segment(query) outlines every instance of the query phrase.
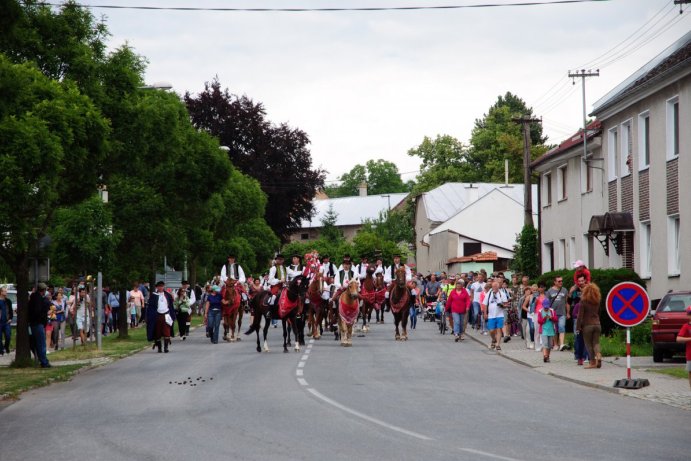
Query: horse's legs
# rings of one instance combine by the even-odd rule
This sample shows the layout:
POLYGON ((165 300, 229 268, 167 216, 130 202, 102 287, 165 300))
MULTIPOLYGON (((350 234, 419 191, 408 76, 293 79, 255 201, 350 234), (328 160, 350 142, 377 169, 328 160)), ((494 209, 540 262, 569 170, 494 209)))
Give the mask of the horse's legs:
POLYGON ((239 332, 241 332, 242 320, 244 313, 244 309, 242 305, 241 305, 238 310, 237 325, 238 336, 236 339, 237 341, 241 341, 241 339, 239 335, 239 332))
POLYGON ((402 314, 401 324, 402 323, 403 334, 401 338, 403 341, 407 341, 408 337, 407 332, 407 327, 408 317, 409 316, 404 313, 405 308, 402 312, 401 310, 402 314))
POLYGON ((347 342, 347 326, 344 320, 339 318, 338 326, 341 345, 345 346, 347 342))
POLYGON ((401 321, 401 314, 400 312, 398 313, 394 313, 394 320, 396 333, 395 334, 395 338, 396 340, 400 340, 401 338, 399 330, 399 324, 401 321))
POLYGON ((235 313, 231 314, 230 319, 230 333, 231 331, 230 338, 230 342, 235 342, 236 340, 235 335, 235 331, 237 319, 238 312, 236 310, 235 313))
POLYGON ((283 337, 284 340, 283 347, 284 348, 283 352, 286 353, 288 352, 287 345, 289 344, 288 335, 289 337, 288 325, 286 319, 282 319, 283 337))
MULTIPOLYGON (((294 350, 297 352, 299 352, 301 343, 300 341, 296 340, 294 350)), ((289 320, 294 326, 297 320, 295 315, 289 317, 289 320)), ((304 336, 302 339, 304 345, 304 336)))

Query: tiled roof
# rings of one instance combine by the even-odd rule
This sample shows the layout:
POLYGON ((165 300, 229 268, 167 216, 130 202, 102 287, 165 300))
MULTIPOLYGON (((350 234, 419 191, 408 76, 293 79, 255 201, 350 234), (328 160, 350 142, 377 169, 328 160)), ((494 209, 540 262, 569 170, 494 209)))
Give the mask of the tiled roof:
POLYGON ((486 251, 488 252, 473 254, 475 255, 452 258, 448 260, 448 264, 456 263, 471 262, 482 262, 497 261, 498 259, 497 253, 492 251, 486 251))
MULTIPOLYGON (((556 157, 577 145, 582 145, 583 141, 583 130, 581 129, 572 136, 564 141, 556 147, 547 152, 535 160, 531 164, 532 167, 538 166, 548 160, 556 157)), ((601 123, 598 119, 586 126, 587 135, 587 139, 590 140, 601 133, 601 123)))

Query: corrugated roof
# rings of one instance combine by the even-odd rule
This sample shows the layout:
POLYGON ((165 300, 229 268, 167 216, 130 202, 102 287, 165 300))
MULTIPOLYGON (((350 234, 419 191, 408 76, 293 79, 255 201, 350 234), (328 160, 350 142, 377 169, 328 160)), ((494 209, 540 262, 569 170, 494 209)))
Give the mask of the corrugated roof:
POLYGON ((315 213, 311 220, 303 220, 301 226, 303 229, 310 228, 323 227, 321 222, 332 205, 334 212, 338 214, 336 226, 360 225, 364 219, 378 219, 380 212, 389 210, 389 199, 391 210, 405 199, 409 195, 406 193, 396 193, 394 194, 388 194, 390 197, 380 195, 343 197, 330 199, 313 200, 313 204, 315 209, 315 213))
MULTIPOLYGON (((508 187, 502 183, 447 183, 422 195, 428 219, 434 222, 444 222, 456 214, 467 206, 473 203, 495 189, 499 189, 504 193, 518 202, 523 204, 524 196, 524 191, 523 184, 509 184, 508 187)), ((533 209, 537 211, 537 195, 535 190, 533 194, 533 209)))
POLYGON ((592 114, 598 114, 608 107, 644 86, 644 85, 657 77, 660 77, 682 65, 687 67, 691 62, 691 31, 690 31, 646 64, 639 69, 596 102, 593 106, 592 114))
MULTIPOLYGON (((583 146, 583 138, 582 136, 583 130, 581 129, 572 136, 564 141, 556 147, 552 149, 531 163, 531 167, 535 167, 549 159, 553 158, 577 145, 583 146)), ((587 139, 591 139, 601 133, 601 123, 599 120, 595 120, 586 127, 587 139)))

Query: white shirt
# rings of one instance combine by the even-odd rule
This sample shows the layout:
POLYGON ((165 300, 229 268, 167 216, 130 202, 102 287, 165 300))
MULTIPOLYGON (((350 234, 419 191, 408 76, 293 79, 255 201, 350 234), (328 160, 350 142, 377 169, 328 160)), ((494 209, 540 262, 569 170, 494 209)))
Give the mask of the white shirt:
MULTIPOLYGON (((385 283, 390 284, 395 278, 395 272, 402 264, 397 265, 393 264, 387 267, 384 273, 384 277, 385 283)), ((406 277, 406 281, 408 282, 412 280, 412 273, 409 267, 405 265, 402 265, 405 267, 406 277)))
POLYGON ((369 268, 369 263, 361 263, 359 264, 353 268, 356 273, 357 273, 357 277, 360 279, 364 279, 366 277, 368 266, 369 268))
POLYGON ((484 291, 484 287, 486 282, 482 282, 476 281, 471 284, 469 288, 471 293, 473 297, 473 302, 480 303, 480 294, 484 291))
POLYGON ((295 278, 300 275, 302 275, 304 267, 302 265, 298 264, 296 265, 292 264, 286 268, 286 275, 287 273, 286 280, 289 282, 293 280, 295 278))
POLYGON ((505 294, 499 289, 496 293, 491 289, 487 294, 484 301, 486 306, 488 306, 488 319, 504 317, 504 309, 497 306, 498 303, 507 303, 508 300, 505 294))
POLYGON ((327 300, 331 299, 332 294, 331 290, 333 286, 334 290, 336 287, 335 283, 329 284, 325 282, 322 282, 322 296, 321 296, 323 300, 327 300))
POLYGON ((233 273, 229 273, 228 264, 224 265, 221 270, 221 281, 224 283, 230 275, 233 275, 235 280, 241 283, 245 283, 246 279, 244 271, 242 267, 237 263, 233 263, 231 268, 230 268, 233 273))
POLYGON ((334 263, 330 262, 326 263, 323 263, 320 270, 324 276, 328 276, 329 275, 329 271, 330 267, 332 269, 334 278, 335 278, 339 270, 334 263))
POLYGON ((278 266, 275 265, 271 267, 269 274, 269 283, 274 282, 284 282, 286 281, 285 277, 287 276, 287 272, 284 266, 278 266), (282 273, 277 269, 281 267, 282 273))
POLYGON ((160 293, 156 292, 153 294, 158 296, 157 311, 158 313, 163 314, 168 313, 169 309, 168 303, 164 293, 160 293))

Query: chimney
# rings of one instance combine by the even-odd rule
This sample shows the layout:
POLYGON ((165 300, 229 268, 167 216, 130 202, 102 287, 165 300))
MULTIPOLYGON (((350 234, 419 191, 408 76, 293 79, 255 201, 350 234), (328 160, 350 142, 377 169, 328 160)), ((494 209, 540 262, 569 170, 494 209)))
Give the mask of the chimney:
POLYGON ((365 197, 368 195, 367 192, 367 183, 364 181, 360 183, 358 187, 359 195, 361 197, 365 197))
POLYGON ((473 203, 479 199, 479 188, 471 183, 465 188, 468 190, 467 195, 468 200, 466 204, 467 205, 473 203))

